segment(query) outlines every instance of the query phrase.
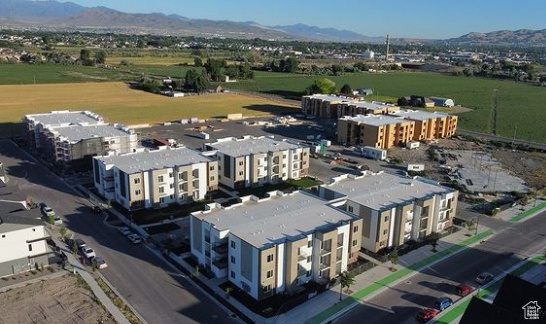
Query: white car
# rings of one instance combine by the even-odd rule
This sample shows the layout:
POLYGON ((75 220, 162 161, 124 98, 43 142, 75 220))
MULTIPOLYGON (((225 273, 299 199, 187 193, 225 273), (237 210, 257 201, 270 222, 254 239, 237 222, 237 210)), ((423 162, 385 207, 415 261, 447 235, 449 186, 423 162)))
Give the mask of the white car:
POLYGON ((43 214, 47 217, 54 216, 55 216, 55 214, 54 210, 50 207, 44 205, 42 209, 43 214))
POLYGON ((142 243, 142 238, 137 234, 131 234, 127 236, 130 241, 134 244, 138 244, 142 243))
POLYGON ((54 225, 62 225, 63 223, 62 219, 58 216, 54 216, 54 225))
POLYGON ((132 233, 130 229, 126 227, 121 227, 119 228, 118 229, 118 230, 122 235, 127 236, 131 234, 132 233))
POLYGON ((98 269, 103 269, 108 267, 107 263, 106 262, 102 257, 98 256, 94 259, 95 264, 98 269))
POLYGON ((83 246, 81 249, 82 254, 88 259, 90 259, 96 257, 96 254, 94 250, 88 246, 83 246))

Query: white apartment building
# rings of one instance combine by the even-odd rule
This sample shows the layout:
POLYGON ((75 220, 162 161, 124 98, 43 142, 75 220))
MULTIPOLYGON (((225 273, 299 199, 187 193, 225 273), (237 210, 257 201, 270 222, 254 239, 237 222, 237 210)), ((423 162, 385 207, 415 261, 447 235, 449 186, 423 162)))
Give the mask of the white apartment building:
POLYGON ((356 216, 339 209, 340 202, 328 203, 324 200, 309 193, 297 191, 287 195, 277 191, 270 193, 269 197, 261 200, 253 196, 243 197, 241 203, 225 208, 217 204, 210 204, 205 211, 193 213, 190 218, 191 236, 191 252, 198 262, 220 278, 226 277, 235 285, 257 300, 263 299, 282 292, 295 293, 299 291, 302 285, 310 281, 325 283, 338 276, 347 269, 347 264, 357 259, 360 242, 361 221, 356 216))
POLYGON ((25 210, 25 206, 24 202, 12 202, 0 201, 0 277, 11 275, 32 270, 36 264, 41 265, 49 265, 52 252, 48 247, 46 241, 49 236, 44 227, 44 223, 39 217, 39 212, 36 210, 25 210))
POLYGON ((241 138, 230 137, 217 140, 217 142, 204 145, 204 150, 214 152, 218 163, 218 175, 220 183, 232 188, 259 186, 269 183, 277 183, 291 179, 298 179, 308 175, 309 161, 309 148, 267 137, 245 136, 241 138))
POLYGON ((150 150, 140 149, 134 153, 120 155, 97 157, 93 159, 94 184, 101 195, 110 200, 115 201, 129 210, 163 207, 173 203, 184 204, 205 199, 206 194, 210 191, 216 190, 218 186, 218 163, 210 157, 211 153, 204 153, 183 147, 170 149, 165 147, 158 150, 150 150))

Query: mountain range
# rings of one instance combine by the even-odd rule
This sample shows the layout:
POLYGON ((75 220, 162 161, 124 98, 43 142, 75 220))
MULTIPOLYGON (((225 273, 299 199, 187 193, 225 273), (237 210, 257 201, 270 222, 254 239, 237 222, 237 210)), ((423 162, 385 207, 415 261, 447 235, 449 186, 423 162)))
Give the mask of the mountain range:
MULTIPOLYGON (((149 34, 189 36, 238 38, 255 38, 285 40, 303 40, 337 42, 385 43, 385 37, 378 37, 368 36, 348 30, 341 30, 333 28, 325 28, 303 24, 267 26, 252 21, 242 22, 236 22, 224 20, 192 19, 176 14, 166 15, 162 13, 131 14, 103 7, 86 7, 70 2, 61 2, 53 0, 0 0, 0 28, 26 27, 31 26, 59 30, 76 30, 92 32, 115 32, 135 34, 149 34)), ((515 31, 500 31, 488 33, 470 33, 458 38, 442 40, 443 43, 460 44, 472 44, 491 45, 496 44, 509 45, 546 46, 546 30, 535 31, 531 30, 519 30, 515 31)), ((427 43, 435 40, 403 39, 392 39, 392 44, 411 43, 427 43)))

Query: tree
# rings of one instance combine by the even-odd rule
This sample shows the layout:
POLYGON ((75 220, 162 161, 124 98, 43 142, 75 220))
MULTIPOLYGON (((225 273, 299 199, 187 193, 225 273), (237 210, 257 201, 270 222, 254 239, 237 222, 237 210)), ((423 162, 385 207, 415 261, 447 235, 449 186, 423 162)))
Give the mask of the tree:
POLYGON ((432 247, 432 252, 437 252, 436 248, 438 244, 438 239, 439 241, 440 235, 437 233, 432 233, 430 236, 430 243, 432 247))
POLYGON ((72 246, 72 253, 75 255, 79 254, 78 253, 78 245, 74 239, 72 246))
POLYGON ((343 65, 339 64, 333 64, 331 67, 332 73, 334 76, 338 76, 343 74, 344 69, 343 65))
POLYGON ((203 65, 202 59, 199 57, 195 57, 194 60, 194 66, 198 67, 202 67, 203 65))
POLYGON ((144 48, 146 44, 145 43, 142 39, 138 39, 137 44, 136 43, 137 48, 144 48))
POLYGON ((295 57, 291 56, 285 60, 284 67, 284 72, 291 73, 293 73, 297 71, 299 64, 299 62, 295 57))
POLYGON ((389 254, 389 259, 393 265, 399 264, 398 263, 398 251, 399 250, 395 249, 389 254))
POLYGON ((340 92, 342 94, 351 95, 353 92, 351 86, 349 84, 345 84, 341 87, 340 92))
POLYGON ((343 288, 347 288, 348 291, 349 287, 355 283, 355 279, 354 279, 353 275, 346 271, 340 275, 340 300, 342 300, 342 292, 343 288))
POLYGON ((95 58, 95 62, 99 64, 104 64, 106 60, 107 55, 105 51, 104 50, 100 50, 96 52, 94 56, 95 58))
POLYGON ((407 106, 409 105, 408 100, 404 97, 400 97, 399 99, 398 97, 397 104, 399 106, 407 106))
POLYGON ((63 242, 68 231, 66 227, 64 226, 62 227, 61 227, 59 231, 61 236, 61 240, 62 238, 63 242))
POLYGON ((315 80, 313 84, 306 89, 307 94, 320 94, 318 93, 327 94, 331 94, 335 92, 336 90, 336 85, 333 81, 326 78, 322 78, 315 80))
POLYGON ((193 91, 197 93, 203 93, 208 85, 208 82, 205 75, 204 76, 204 72, 200 73, 196 70, 192 69, 187 71, 185 78, 185 83, 184 87, 193 91))
POLYGON ((206 71, 208 76, 209 76, 211 81, 215 82, 222 81, 223 74, 222 70, 225 64, 225 62, 220 60, 214 59, 210 59, 210 57, 204 65, 206 71))
POLYGON ((80 59, 83 65, 91 65, 95 62, 91 59, 91 52, 87 49, 82 49, 80 52, 80 59))

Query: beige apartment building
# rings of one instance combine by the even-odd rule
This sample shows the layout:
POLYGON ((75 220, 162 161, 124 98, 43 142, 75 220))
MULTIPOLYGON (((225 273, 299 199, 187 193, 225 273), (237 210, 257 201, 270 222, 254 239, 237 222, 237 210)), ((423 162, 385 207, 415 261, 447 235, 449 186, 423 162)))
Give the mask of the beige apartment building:
POLYGON ((237 188, 259 186, 269 183, 275 184, 290 179, 298 179, 308 175, 309 161, 309 148, 268 137, 261 137, 245 136, 241 138, 231 137, 220 139, 214 143, 204 144, 204 150, 213 152, 218 164, 218 172, 219 182, 231 188, 237 188))
POLYGON ((408 178, 384 172, 373 173, 366 171, 361 176, 343 175, 332 179, 330 184, 319 187, 319 196, 330 201, 337 201, 344 200, 343 208, 349 213, 353 214, 363 221, 361 242, 363 248, 376 253, 383 248, 399 246, 411 240, 420 240, 433 233, 439 233, 449 228, 456 213, 458 195, 458 191, 441 185, 434 181, 419 177, 408 178))
POLYGON ((386 114, 393 113, 400 110, 400 107, 391 104, 387 104, 380 102, 373 102, 365 101, 348 97, 334 95, 314 94, 316 95, 303 96, 301 103, 302 112, 309 116, 314 116, 324 118, 340 118, 346 116, 352 116, 372 114, 386 114))
POLYGON ((456 211, 458 192, 433 181, 418 177, 411 178, 382 172, 375 173, 367 171, 358 176, 343 175, 332 179, 330 184, 320 186, 313 192, 298 191, 288 194, 276 191, 269 193, 269 197, 262 199, 252 196, 242 197, 239 204, 226 207, 212 203, 203 211, 193 213, 190 218, 191 253, 202 266, 209 270, 218 278, 226 278, 255 299, 259 300, 281 293, 296 294, 302 285, 310 281, 324 283, 339 276, 349 265, 357 260, 360 248, 376 252, 384 248, 401 246, 411 240, 418 240, 436 232, 441 232, 450 227, 456 211))
POLYGON ((400 107, 391 104, 387 104, 380 102, 356 101, 358 102, 342 102, 337 105, 338 112, 337 115, 337 119, 345 116, 349 116, 366 115, 370 114, 374 115, 389 114, 394 114, 400 110, 400 107))
POLYGON ((385 115, 360 115, 353 117, 346 116, 338 119, 338 141, 358 145, 362 145, 385 149, 405 144, 412 141, 439 139, 447 138, 455 134, 457 126, 457 116, 453 116, 446 114, 436 112, 432 113, 428 112, 412 110, 401 110, 393 114, 385 115))
POLYGON ((134 153, 115 156, 95 157, 93 161, 94 183, 99 193, 107 199, 117 202, 128 210, 133 210, 151 208, 161 208, 173 203, 184 204, 205 199, 207 192, 217 190, 218 184, 218 164, 215 160, 203 153, 183 147, 172 149, 166 148, 158 150, 149 150, 141 149, 134 153))

